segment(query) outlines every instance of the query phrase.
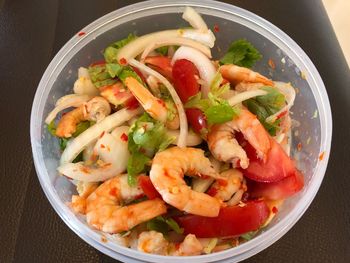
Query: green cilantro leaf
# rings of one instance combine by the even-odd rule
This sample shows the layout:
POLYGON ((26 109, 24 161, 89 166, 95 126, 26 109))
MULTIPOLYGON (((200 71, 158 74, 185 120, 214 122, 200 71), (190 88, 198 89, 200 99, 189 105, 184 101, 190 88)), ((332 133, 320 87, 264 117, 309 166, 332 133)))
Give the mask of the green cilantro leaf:
POLYGON ((280 121, 278 118, 275 122, 271 123, 266 122, 266 119, 271 115, 275 113, 281 109, 285 104, 285 96, 275 88, 266 86, 261 88, 269 93, 265 95, 256 97, 256 98, 245 101, 242 103, 253 113, 254 113, 265 128, 269 133, 270 135, 275 136, 279 128, 280 121))
POLYGON ((47 125, 47 129, 51 135, 56 136, 56 125, 54 121, 54 120, 49 124, 47 125))
POLYGON ((167 56, 168 52, 168 46, 162 46, 164 47, 160 47, 155 50, 156 52, 164 56, 167 56))
POLYGON ((218 72, 213 79, 210 87, 210 91, 208 94, 208 99, 202 99, 200 92, 193 96, 189 98, 188 102, 185 104, 185 108, 197 108, 201 110, 205 115, 209 124, 222 123, 232 120, 232 118, 238 114, 238 109, 234 107, 231 107, 225 99, 220 98, 220 96, 227 92, 230 88, 230 85, 228 84, 221 85, 223 79, 220 73, 218 72))
POLYGON ((251 43, 244 39, 240 39, 232 43, 231 44, 226 54, 220 59, 220 63, 223 64, 233 64, 244 67, 250 68, 254 65, 256 61, 262 58, 262 56, 259 52, 251 43))
POLYGON ((236 113, 235 109, 232 107, 227 103, 223 103, 216 105, 212 106, 203 112, 206 116, 208 123, 209 124, 220 123, 224 123, 228 121, 232 120, 236 113))
POLYGON ((167 236, 169 231, 173 230, 174 231, 179 234, 182 234, 184 231, 184 229, 179 227, 179 226, 175 220, 171 218, 165 218, 161 216, 157 216, 159 217, 154 218, 147 222, 147 229, 149 230, 153 230, 161 233, 165 236, 167 236))
POLYGON ((240 237, 247 241, 251 240, 256 234, 257 234, 258 230, 256 231, 251 231, 241 235, 240 237))
POLYGON ((153 157, 157 151, 161 151, 167 148, 174 139, 168 136, 164 124, 151 118, 146 112, 131 126, 128 137, 128 149, 131 154, 131 156, 128 161, 127 170, 129 177, 128 182, 132 184, 136 182, 136 176, 142 172, 144 172, 148 163, 153 157))

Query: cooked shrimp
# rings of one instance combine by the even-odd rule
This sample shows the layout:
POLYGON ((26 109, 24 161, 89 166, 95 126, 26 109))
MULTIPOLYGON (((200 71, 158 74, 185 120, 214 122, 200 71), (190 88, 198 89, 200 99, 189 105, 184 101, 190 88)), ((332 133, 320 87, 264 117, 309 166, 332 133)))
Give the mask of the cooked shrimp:
POLYGON ((98 185, 98 183, 89 183, 81 181, 78 181, 77 186, 77 190, 79 195, 72 195, 72 199, 70 204, 72 208, 75 212, 84 214, 86 209, 86 199, 91 193, 97 189, 98 185))
POLYGON ((196 236, 192 234, 188 234, 182 243, 180 243, 179 248, 175 251, 174 256, 189 256, 200 255, 202 252, 204 248, 202 244, 200 242, 196 237, 196 236))
POLYGON ((164 237, 162 233, 154 231, 145 231, 140 234, 138 240, 138 244, 137 246, 138 250, 146 253, 162 255, 167 255, 167 254, 169 243, 164 237))
POLYGON ((176 112, 172 112, 171 113, 172 109, 168 108, 164 101, 156 97, 146 88, 138 81, 132 77, 128 77, 125 79, 125 83, 128 88, 136 98, 145 110, 148 113, 155 119, 164 123, 165 123, 168 128, 173 129, 179 129, 179 119, 178 114, 175 107, 173 107, 176 112))
POLYGON ((99 230, 109 233, 117 233, 128 230, 141 223, 149 220, 166 212, 166 207, 163 201, 157 198, 126 206, 122 206, 122 202, 127 202, 133 200, 142 194, 142 189, 138 186, 130 186, 127 181, 127 175, 119 175, 101 184, 86 200, 86 215, 87 223, 99 230))
POLYGON ((56 132, 56 136, 70 138, 76 130, 77 124, 83 121, 87 120, 96 121, 96 122, 100 121, 105 117, 110 114, 111 110, 109 103, 105 99, 101 97, 94 97, 94 98, 75 109, 63 115, 59 122, 57 126, 56 132))
POLYGON ((86 162, 68 163, 62 165, 58 167, 58 171, 62 174, 70 178, 81 181, 90 182, 95 182, 104 181, 113 177, 125 171, 127 166, 128 161, 130 154, 128 150, 128 145, 126 137, 128 135, 129 127, 127 126, 119 126, 110 133, 102 133, 95 145, 91 159, 86 162), (99 160, 95 163, 92 163, 98 156, 99 160))
POLYGON ((238 117, 226 123, 214 125, 208 135, 208 145, 211 152, 216 159, 226 162, 230 162, 236 167, 238 160, 240 166, 245 170, 249 164, 249 160, 245 152, 234 137, 235 131, 240 131, 248 142, 256 149, 258 157, 264 160, 266 159, 266 155, 270 147, 270 140, 267 132, 256 116, 243 107, 242 106, 238 117))
POLYGON ((265 85, 262 83, 243 82, 241 82, 235 86, 235 90, 239 92, 241 92, 255 90, 259 89, 265 85))
POLYGON ((235 169, 230 169, 225 171, 220 174, 222 177, 228 179, 226 180, 222 180, 220 179, 215 181, 208 191, 209 192, 213 193, 213 196, 223 201, 227 201, 231 199, 235 193, 239 190, 240 190, 243 180, 243 174, 239 171, 235 169))
POLYGON ((118 106, 124 103, 132 98, 133 96, 131 92, 125 88, 122 82, 118 81, 118 82, 110 86, 108 86, 100 88, 100 95, 105 98, 108 102, 116 106, 118 106))
POLYGON ((235 84, 237 84, 241 82, 247 82, 262 83, 266 85, 273 86, 274 84, 271 80, 258 73, 251 70, 247 68, 231 64, 227 64, 229 65, 222 65, 219 69, 220 72, 224 78, 235 84))
POLYGON ((194 148, 186 148, 172 147, 156 154, 153 160, 150 174, 150 178, 153 184, 162 197, 165 202, 183 211, 194 214, 210 217, 214 217, 218 216, 221 202, 217 199, 206 194, 193 191, 186 183, 183 178, 185 174, 191 176, 207 176, 215 178, 221 178, 215 170, 208 159, 204 156, 204 152, 202 150, 194 148))

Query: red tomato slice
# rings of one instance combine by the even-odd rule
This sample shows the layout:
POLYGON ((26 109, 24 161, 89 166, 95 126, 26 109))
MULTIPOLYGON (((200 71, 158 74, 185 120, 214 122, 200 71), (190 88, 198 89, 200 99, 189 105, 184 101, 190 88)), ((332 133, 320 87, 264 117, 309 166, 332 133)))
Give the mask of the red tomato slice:
POLYGON ((172 78, 172 71, 171 60, 169 57, 163 56, 148 56, 150 57, 146 57, 145 62, 146 64, 166 77, 171 80, 172 78))
MULTIPOLYGON (((172 72, 173 76, 173 80, 175 88, 182 102, 187 102, 190 97, 197 94, 200 90, 200 85, 199 85, 195 76, 200 75, 197 69, 193 63, 185 59, 181 59, 176 61, 175 61, 172 72)), ((195 109, 186 109, 186 114, 188 121, 191 125, 195 132, 200 133, 202 130, 207 128, 206 118, 202 111, 194 108, 195 109)))
POLYGON ((261 200, 257 201, 248 201, 244 207, 234 206, 221 208, 218 217, 206 217, 194 215, 187 215, 174 218, 180 226, 184 228, 185 234, 194 234, 198 237, 203 238, 221 237, 232 236, 238 236, 245 233, 259 229, 264 223, 268 217, 270 212, 268 207, 264 201, 261 200))
POLYGON ((192 109, 187 109, 185 110, 188 121, 191 125, 191 126, 196 133, 201 134, 204 128, 205 130, 207 127, 206 117, 202 111, 196 108, 190 108, 192 109))
POLYGON ((149 177, 150 176, 141 175, 139 177, 138 175, 138 180, 139 184, 147 198, 151 200, 151 199, 160 198, 160 199, 162 198, 161 196, 155 188, 152 183, 149 177))
POLYGON ((181 60, 176 60, 173 66, 173 81, 177 92, 180 98, 183 102, 187 102, 190 97, 197 94, 200 90, 200 85, 199 85, 195 76, 199 76, 199 72, 193 63, 185 59, 179 59, 181 60))
POLYGON ((281 180, 286 177, 294 175, 297 170, 294 163, 290 158, 284 151, 282 147, 271 137, 270 140, 271 148, 267 154, 266 162, 258 158, 255 149, 246 141, 241 142, 243 139, 236 137, 246 152, 249 159, 249 165, 247 169, 241 169, 245 176, 252 180, 260 182, 276 182, 281 180))
POLYGON ((250 181, 248 184, 248 189, 251 197, 255 198, 262 197, 272 200, 276 200, 283 199, 289 197, 298 192, 303 188, 304 184, 304 178, 302 174, 297 170, 294 175, 287 177, 280 181, 272 183, 261 183, 250 181))

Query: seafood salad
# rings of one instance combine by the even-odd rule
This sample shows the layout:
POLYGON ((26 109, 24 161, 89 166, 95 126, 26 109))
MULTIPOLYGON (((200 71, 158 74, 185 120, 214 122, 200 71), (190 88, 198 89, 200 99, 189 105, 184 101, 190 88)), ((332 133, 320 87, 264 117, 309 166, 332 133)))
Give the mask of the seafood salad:
POLYGON ((60 165, 56 168, 60 175, 64 176, 76 186, 76 191, 68 205, 74 212, 83 216, 90 227, 100 233, 105 240, 147 253, 171 256, 190 256, 213 253, 234 247, 253 238, 269 224, 285 200, 302 189, 304 184, 303 176, 290 156, 290 146, 292 123, 290 111, 295 99, 295 89, 288 83, 272 80, 250 68, 263 56, 247 39, 234 40, 221 58, 212 58, 211 50, 215 45, 215 36, 198 13, 188 6, 181 17, 189 23, 189 28, 160 31, 141 36, 130 34, 125 38, 112 43, 104 49, 102 60, 78 69, 78 77, 74 84, 72 93, 60 98, 45 120, 49 132, 56 137, 61 151, 60 165))

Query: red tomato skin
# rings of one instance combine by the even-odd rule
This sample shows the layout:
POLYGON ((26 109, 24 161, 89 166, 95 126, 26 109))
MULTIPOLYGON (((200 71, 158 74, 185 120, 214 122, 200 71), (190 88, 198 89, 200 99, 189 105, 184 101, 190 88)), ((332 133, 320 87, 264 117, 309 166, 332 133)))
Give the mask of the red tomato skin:
POLYGON ((196 95, 200 91, 200 87, 195 76, 200 75, 197 69, 193 63, 185 59, 180 59, 175 61, 172 72, 173 76, 173 80, 175 88, 182 102, 186 103, 191 96, 196 95))
POLYGON ((142 81, 146 83, 146 79, 142 73, 138 68, 132 66, 132 68, 135 72, 142 80, 142 81))
MULTIPOLYGON (((200 87, 195 76, 199 76, 199 72, 193 63, 185 59, 180 59, 174 62, 172 73, 173 75, 173 80, 175 88, 182 102, 186 103, 190 97, 195 95, 200 91, 200 87)), ((195 132, 201 134, 202 130, 207 128, 207 124, 205 115, 202 111, 196 108, 192 108, 190 109, 186 109, 186 114, 188 121, 191 125, 195 132)))
POLYGON ((202 111, 196 108, 190 108, 192 109, 187 109, 185 110, 188 122, 192 125, 191 126, 196 133, 201 134, 203 130, 203 129, 207 129, 207 124, 206 117, 202 111))
POLYGON ((169 57, 163 56, 149 56, 145 58, 145 63, 152 68, 169 79, 172 80, 172 71, 171 60, 169 57))
POLYGON ((159 193, 155 188, 152 183, 149 177, 149 176, 144 175, 140 175, 139 177, 138 175, 138 182, 144 193, 147 197, 147 198, 151 200, 157 198, 163 199, 159 193))
POLYGON ((304 176, 300 172, 296 170, 294 174, 277 182, 269 183, 262 183, 251 181, 248 182, 248 188, 250 196, 254 198, 258 198, 262 197, 271 200, 275 200, 284 199, 293 195, 298 192, 303 188, 304 184, 304 176))
POLYGON ((297 170, 295 166, 294 161, 285 153, 283 149, 274 139, 270 137, 270 143, 271 147, 267 154, 267 157, 265 162, 257 157, 255 149, 246 141, 242 139, 242 135, 235 136, 238 141, 243 148, 246 152, 249 159, 249 165, 247 169, 240 169, 246 177, 252 180, 259 182, 263 182, 267 183, 279 181, 287 177, 294 175, 297 170))
POLYGON ((184 228, 185 234, 194 234, 200 238, 226 237, 227 236, 238 236, 247 232, 259 229, 264 223, 270 214, 269 209, 265 202, 261 200, 247 202, 245 207, 235 206, 221 208, 218 217, 206 217, 194 215, 187 215, 174 218, 180 226, 184 228))

